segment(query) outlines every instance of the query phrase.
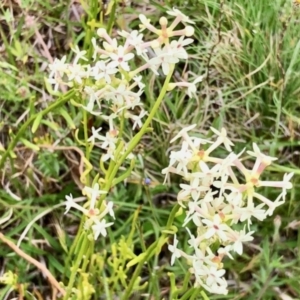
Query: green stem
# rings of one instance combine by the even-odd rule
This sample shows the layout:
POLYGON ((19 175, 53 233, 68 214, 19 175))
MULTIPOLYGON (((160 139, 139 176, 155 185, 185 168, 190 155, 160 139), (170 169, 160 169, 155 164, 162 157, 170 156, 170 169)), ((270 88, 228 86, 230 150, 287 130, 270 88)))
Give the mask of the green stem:
POLYGON ((191 299, 191 297, 193 293, 193 289, 191 289, 187 291, 180 299, 181 300, 186 300, 191 299))
POLYGON ((122 112, 122 114, 120 124, 120 128, 118 137, 121 139, 123 135, 124 130, 125 118, 125 108, 122 112))
MULTIPOLYGON (((132 277, 126 289, 124 294, 121 299, 124 300, 128 300, 132 292, 132 290, 136 281, 144 266, 145 262, 146 262, 155 254, 157 250, 157 246, 162 246, 161 243, 164 242, 165 238, 168 235, 165 233, 163 233, 159 240, 153 243, 147 250, 146 254, 141 260, 138 264, 132 277)), ((170 229, 172 225, 175 218, 175 216, 179 208, 179 205, 175 205, 172 210, 169 216, 166 230, 170 229)))
POLYGON ((116 0, 113 5, 109 15, 110 15, 110 16, 107 27, 107 31, 110 36, 111 34, 111 33, 115 19, 116 7, 117 7, 116 0))
POLYGON ((69 297, 71 293, 76 277, 77 272, 79 268, 83 257, 86 253, 88 250, 89 244, 88 246, 89 241, 86 236, 85 236, 81 246, 80 245, 80 250, 76 258, 75 264, 72 267, 71 273, 67 289, 66 290, 66 294, 63 299, 65 300, 69 300, 69 297))
POLYGON ((135 270, 127 288, 126 289, 124 294, 121 299, 123 300, 127 300, 131 294, 133 288, 136 281, 136 280, 141 273, 143 266, 144 268, 144 263, 149 260, 149 258, 153 256, 157 249, 156 249, 159 243, 159 241, 157 241, 151 245, 147 250, 147 254, 144 257, 139 263, 135 270))
POLYGON ((87 253, 85 254, 81 270, 82 272, 86 272, 86 269, 90 261, 91 257, 94 252, 94 243, 91 242, 91 245, 89 245, 87 253))
POLYGON ((191 273, 190 272, 186 272, 183 282, 183 283, 182 287, 175 292, 174 295, 175 296, 177 297, 179 294, 185 293, 183 292, 187 291, 189 282, 190 282, 191 273))
MULTIPOLYGON (((155 114, 160 106, 163 99, 167 91, 168 85, 172 76, 174 70, 174 66, 173 66, 165 80, 164 84, 158 97, 148 117, 140 130, 133 138, 129 144, 126 151, 119 159, 117 154, 116 157, 116 161, 110 160, 109 168, 105 177, 105 185, 103 190, 108 192, 112 185, 112 183, 120 167, 124 161, 140 141, 142 137, 147 131, 148 127, 155 115, 155 114)), ((99 208, 101 205, 103 200, 107 196, 104 194, 100 196, 99 203, 99 208)))
POLYGON ((71 90, 62 97, 62 99, 58 100, 54 103, 50 105, 44 110, 33 115, 27 119, 27 121, 22 125, 12 141, 10 143, 6 151, 4 152, 0 161, 0 169, 2 169, 6 160, 9 155, 13 150, 20 139, 24 133, 24 132, 28 130, 28 128, 33 121, 41 114, 43 116, 64 104, 74 96, 75 92, 74 90, 71 90))
POLYGON ((173 73, 174 67, 174 65, 167 76, 159 96, 158 97, 148 117, 140 130, 133 138, 129 144, 126 151, 125 152, 117 162, 113 170, 110 175, 109 179, 110 183, 114 178, 120 167, 124 161, 127 157, 129 155, 139 142, 147 130, 149 125, 154 117, 157 111, 160 106, 167 91, 168 86, 173 73))
POLYGON ((82 229, 83 221, 81 221, 81 223, 79 227, 79 229, 74 241, 73 241, 67 256, 65 264, 66 268, 65 266, 63 277, 63 282, 67 274, 67 270, 70 269, 71 260, 76 248, 76 245, 78 245, 80 241, 81 238, 84 239, 84 236, 82 234, 82 229))
MULTIPOLYGON (((90 149, 91 149, 89 145, 88 138, 88 120, 87 111, 83 109, 82 108, 83 117, 83 121, 84 135, 84 139, 86 147, 85 152, 85 157, 89 162, 90 158, 90 149)), ((89 174, 90 173, 86 174, 85 183, 88 187, 90 183, 90 178, 89 174)))
POLYGON ((209 300, 209 298, 204 291, 201 291, 200 293, 204 300, 209 300))

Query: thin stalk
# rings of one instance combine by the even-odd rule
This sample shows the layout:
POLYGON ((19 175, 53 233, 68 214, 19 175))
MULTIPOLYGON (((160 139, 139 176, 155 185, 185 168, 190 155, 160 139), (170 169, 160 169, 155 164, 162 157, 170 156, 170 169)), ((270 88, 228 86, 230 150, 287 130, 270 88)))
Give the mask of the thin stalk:
MULTIPOLYGON (((146 254, 141 260, 136 268, 126 289, 124 294, 121 299, 122 300, 128 300, 132 292, 132 290, 137 279, 140 274, 142 269, 144 266, 145 262, 146 262, 155 254, 157 250, 157 246, 159 246, 164 240, 167 235, 166 233, 163 233, 159 240, 153 243, 147 250, 146 254)), ((179 205, 175 205, 172 210, 168 219, 167 226, 166 230, 170 229, 173 223, 176 214, 179 208, 179 205)))
POLYGON ((70 295, 76 278, 77 271, 79 268, 83 257, 86 253, 88 250, 88 242, 91 242, 86 238, 88 237, 84 236, 84 239, 82 244, 80 248, 80 252, 78 254, 76 258, 75 264, 72 267, 71 273, 67 289, 66 290, 66 294, 63 299, 65 300, 69 300, 70 295))
POLYGON ((146 132, 148 128, 148 127, 155 115, 162 102, 163 99, 167 91, 168 85, 172 76, 174 68, 174 65, 167 76, 161 91, 148 117, 140 130, 133 138, 129 144, 126 151, 125 152, 117 162, 115 166, 113 171, 111 172, 109 180, 110 182, 111 183, 123 162, 136 146, 146 132))

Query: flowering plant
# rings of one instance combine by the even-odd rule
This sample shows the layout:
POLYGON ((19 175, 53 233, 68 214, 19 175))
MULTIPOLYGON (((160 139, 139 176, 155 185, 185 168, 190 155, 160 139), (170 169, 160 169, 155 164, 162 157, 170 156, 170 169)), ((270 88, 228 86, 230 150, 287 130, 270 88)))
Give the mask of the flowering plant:
MULTIPOLYGON (((180 175, 184 182, 179 185, 181 189, 177 196, 178 204, 173 206, 166 225, 161 231, 161 236, 139 255, 134 253, 132 242, 133 228, 127 238, 123 237, 111 245, 111 257, 106 252, 95 254, 95 243, 108 237, 116 218, 115 205, 110 196, 113 187, 127 179, 134 168, 136 157, 133 151, 145 134, 152 131, 151 123, 167 92, 177 88, 184 88, 188 97, 193 98, 197 92, 197 85, 202 79, 201 75, 188 82, 183 81, 171 82, 176 64, 188 59, 187 46, 193 43, 193 21, 176 9, 166 12, 173 20, 170 25, 166 17, 160 17, 158 30, 143 14, 139 16, 141 30, 119 31, 115 37, 106 28, 98 28, 96 37, 91 38, 90 45, 83 50, 73 46, 74 59, 68 63, 66 55, 49 65, 50 72, 47 83, 53 86, 54 95, 60 90, 70 90, 47 109, 28 120, 0 159, 1 166, 28 125, 33 123, 32 132, 36 131, 44 115, 67 102, 77 108, 82 119, 83 128, 78 128, 75 133, 75 140, 86 149, 83 158, 84 166, 80 175, 81 190, 87 201, 82 205, 76 202, 72 194, 66 196, 65 207, 65 214, 73 213, 74 209, 81 213, 81 223, 71 248, 66 250, 68 256, 65 267, 65 282, 61 284, 51 277, 53 284, 66 300, 73 299, 91 299, 95 291, 91 278, 102 279, 101 275, 90 272, 93 263, 100 265, 102 272, 106 265, 112 267, 113 271, 105 286, 111 284, 114 288, 118 280, 122 287, 121 300, 129 299, 135 291, 143 290, 147 286, 147 282, 142 282, 141 275, 144 265, 167 244, 171 235, 174 241, 167 246, 172 255, 170 261, 172 266, 177 258, 185 258, 189 267, 186 278, 192 276, 195 287, 201 289, 202 297, 206 297, 204 290, 213 294, 228 294, 228 289, 223 262, 224 256, 233 259, 233 253, 243 254, 243 243, 253 240, 254 231, 250 229, 254 217, 260 221, 272 215, 276 207, 284 203, 288 188, 292 188, 290 181, 293 174, 285 174, 282 182, 262 181, 262 172, 276 159, 262 154, 257 145, 253 143, 253 151, 245 152, 255 160, 251 170, 242 157, 245 151, 235 154, 232 150, 233 143, 229 140, 225 128, 220 131, 210 128, 217 138, 213 141, 189 134, 197 125, 189 126, 183 129, 172 139, 171 144, 182 138, 181 150, 171 151, 169 166, 162 171, 166 182, 172 173, 180 175), (144 106, 143 98, 146 87, 143 77, 144 71, 149 71, 164 81, 153 107, 147 112, 144 106), (184 251, 179 248, 179 229, 174 224, 175 217, 185 213, 182 226, 189 236, 190 251, 184 251), (275 187, 281 190, 276 200, 272 201, 259 193, 259 187, 275 187), (101 153, 98 170, 91 163, 91 155, 96 147, 101 153), (223 158, 211 155, 223 146, 229 154, 223 158), (102 125, 89 128, 88 120, 91 116, 102 125), (126 128, 132 128, 133 137, 127 134, 126 128), (241 223, 243 229, 237 230, 241 223), (135 266, 134 272, 129 268, 135 266)), ((190 294, 183 289, 176 289, 174 275, 169 273, 171 284, 170 298, 175 299, 180 295, 187 300, 190 294)), ((138 216, 138 210, 133 217, 133 225, 138 216)))
POLYGON ((261 181, 262 172, 277 158, 267 156, 261 153, 257 145, 253 143, 253 151, 247 151, 248 155, 256 159, 251 171, 247 169, 241 157, 245 150, 238 154, 232 152, 233 143, 230 141, 224 128, 220 132, 214 128, 210 128, 217 137, 214 142, 189 135, 188 132, 197 126, 193 125, 183 129, 173 138, 172 142, 180 138, 183 140, 181 150, 170 152, 170 165, 162 171, 168 178, 170 173, 178 174, 188 183, 180 184, 181 189, 177 197, 179 205, 186 210, 186 216, 183 225, 186 229, 190 237, 189 243, 195 253, 191 255, 177 248, 178 240, 175 233, 173 244, 168 246, 172 254, 171 264, 174 264, 175 258, 184 257, 191 266, 190 271, 195 277, 195 286, 201 286, 211 293, 222 294, 227 294, 227 282, 223 276, 225 272, 222 261, 225 256, 233 259, 231 252, 235 252, 241 255, 243 251, 243 243, 253 240, 254 231, 250 231, 251 219, 255 218, 261 221, 272 215, 276 207, 284 203, 287 190, 292 188, 290 180, 294 173, 284 175, 283 181, 261 181), (268 199, 257 191, 261 187, 267 186, 282 189, 275 202, 268 199), (223 145, 230 154, 223 159, 210 155, 213 151, 223 145), (192 222, 197 228, 194 236, 187 226, 192 222), (246 223, 243 229, 238 231, 234 226, 239 223, 246 223), (235 170, 238 170, 241 176, 237 176, 235 170), (213 245, 215 252, 211 251, 213 245), (261 202, 256 205, 256 200, 261 202))
MULTIPOLYGON (((166 92, 178 87, 185 87, 188 96, 193 97, 196 92, 196 84, 202 80, 202 76, 197 77, 192 83, 184 82, 170 82, 176 64, 181 60, 186 60, 188 56, 185 47, 192 43, 194 39, 188 38, 194 34, 194 28, 188 24, 194 23, 177 9, 167 12, 175 20, 169 25, 166 17, 160 17, 160 29, 155 28, 144 15, 140 15, 140 31, 136 30, 130 32, 118 31, 119 38, 112 38, 104 28, 97 29, 98 39, 92 37, 91 44, 91 49, 81 51, 78 47, 72 48, 76 58, 70 63, 66 63, 66 55, 61 59, 56 59, 50 66, 49 83, 54 86, 54 91, 58 91, 59 87, 69 87, 76 93, 70 102, 81 110, 86 127, 87 114, 91 114, 109 124, 109 130, 102 135, 102 128, 91 128, 91 135, 89 135, 88 128, 84 128, 84 141, 80 141, 78 131, 76 135, 79 142, 86 147, 85 163, 87 168, 81 175, 81 180, 84 185, 82 192, 88 199, 88 204, 83 207, 76 203, 71 195, 66 197, 66 214, 72 207, 83 213, 83 221, 74 244, 81 240, 80 249, 87 249, 89 244, 98 239, 101 234, 104 238, 107 234, 107 228, 114 224, 113 221, 107 222, 105 218, 108 213, 114 220, 113 202, 105 200, 112 187, 126 179, 134 166, 135 156, 132 151, 144 134, 150 130, 149 126, 166 92), (150 112, 145 111, 141 100, 145 87, 141 73, 148 69, 158 77, 161 73, 165 78, 165 82, 155 103, 150 112), (93 167, 88 160, 94 147, 99 147, 104 152, 100 160, 101 173, 91 180, 90 174, 93 167), (129 142, 125 137, 124 131, 130 122, 133 131, 140 129, 129 142), (120 166, 126 163, 129 159, 129 167, 123 174, 119 174, 120 166), (143 33, 146 29, 151 33, 152 39, 145 41, 143 33), (181 30, 176 30, 178 23, 182 23, 181 30), (138 60, 141 66, 134 65, 138 60)), ((73 293, 76 274, 75 267, 66 291, 66 299, 73 293)), ((83 256, 84 250, 77 256, 75 265, 78 267, 88 259, 83 256)), ((138 257, 133 264, 140 262, 138 257)), ((130 288, 125 294, 130 294, 130 288)), ((74 254, 71 250, 70 257, 74 254)))
MULTIPOLYGON (((188 58, 185 47, 194 41, 190 38, 194 31, 191 20, 177 9, 166 12, 176 18, 169 26, 166 17, 160 18, 160 29, 156 29, 144 15, 139 16, 141 22, 140 31, 135 30, 131 32, 122 31, 118 32, 119 37, 123 38, 123 42, 116 38, 111 38, 104 28, 97 29, 97 34, 102 42, 102 46, 96 38, 92 39, 92 51, 80 51, 77 47, 72 49, 76 56, 72 63, 66 63, 66 56, 60 60, 56 59, 50 67, 49 83, 53 84, 55 92, 60 86, 68 86, 77 91, 77 97, 72 100, 72 104, 82 109, 84 117, 87 112, 109 123, 109 131, 101 135, 102 128, 92 128, 92 133, 88 137, 88 130, 84 130, 85 138, 87 171, 83 173, 81 179, 85 186, 83 190, 89 201, 88 208, 81 207, 73 201, 72 195, 67 196, 67 213, 72 206, 84 213, 84 224, 78 234, 85 236, 82 248, 92 241, 107 235, 106 228, 114 224, 103 218, 108 214, 114 219, 113 203, 105 200, 111 188, 128 177, 133 167, 135 158, 132 151, 149 128, 150 123, 166 92, 178 87, 186 87, 186 94, 192 98, 196 92, 196 84, 202 80, 202 76, 197 77, 192 83, 184 82, 170 82, 175 63, 188 58), (145 111, 141 100, 145 86, 141 72, 148 69, 158 76, 162 74, 166 76, 165 83, 155 104, 150 112, 145 111), (99 147, 105 151, 100 160, 101 170, 105 176, 97 175, 92 185, 87 185, 90 181, 89 175, 91 168, 88 159, 93 147, 99 147), (124 129, 129 120, 133 130, 140 129, 131 141, 125 140, 124 129), (128 171, 117 177, 119 168, 128 158, 131 162, 128 171), (147 29, 155 36, 151 41, 145 41, 142 32, 147 29), (137 58, 143 62, 138 68, 133 64, 137 58), (183 23, 183 30, 174 30, 179 23, 183 23), (106 169, 105 163, 110 164, 106 169), (92 59, 90 63, 89 52, 92 59)), ((199 286, 212 293, 223 294, 228 293, 222 261, 225 255, 232 259, 232 251, 242 255, 243 243, 252 240, 254 232, 250 230, 251 221, 253 217, 261 221, 273 213, 274 209, 285 201, 286 190, 292 187, 290 181, 292 174, 286 174, 282 182, 261 181, 260 177, 265 168, 276 159, 262 154, 256 144, 247 153, 256 159, 252 171, 246 168, 241 157, 244 151, 238 154, 232 152, 233 143, 228 139, 225 128, 220 131, 210 128, 218 136, 214 142, 196 137, 192 137, 187 133, 197 125, 192 125, 180 131, 171 142, 183 138, 181 150, 171 152, 169 166, 162 171, 168 179, 170 173, 175 173, 183 177, 185 183, 180 184, 181 190, 178 195, 179 209, 187 211, 183 225, 190 237, 189 244, 193 250, 192 254, 186 253, 178 248, 178 241, 176 233, 168 249, 172 252, 171 264, 175 263, 175 258, 184 257, 190 266, 189 272, 195 276, 195 286, 199 286), (283 189, 277 199, 273 202, 257 192, 258 187, 273 186, 283 189), (221 159, 210 154, 223 144, 229 153, 228 157, 221 159), (198 228, 194 235, 187 227, 191 222, 198 228), (246 222, 242 230, 235 230, 235 224, 246 222), (240 171, 240 177, 235 174, 234 169, 240 171), (256 199, 262 203, 256 205, 256 199)), ((67 291, 67 298, 75 282, 71 278, 67 291)), ((140 258, 135 258, 134 264, 145 260, 140 258)), ((79 265, 83 257, 77 257, 79 265)))

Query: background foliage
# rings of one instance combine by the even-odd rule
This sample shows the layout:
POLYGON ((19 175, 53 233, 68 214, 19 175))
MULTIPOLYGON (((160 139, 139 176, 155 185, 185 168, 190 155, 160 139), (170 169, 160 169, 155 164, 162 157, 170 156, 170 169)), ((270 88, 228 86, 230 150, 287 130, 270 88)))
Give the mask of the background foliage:
MULTIPOLYGON (((132 240, 136 255, 159 236, 157 223, 164 226, 176 197, 178 178, 172 178, 172 185, 162 186, 163 176, 160 170, 168 165, 169 141, 178 129, 197 122, 199 133, 204 134, 211 125, 226 128, 238 151, 256 141, 266 153, 280 158, 266 176, 273 181, 284 172, 295 172, 294 187, 285 205, 276 210, 277 216, 257 225, 256 239, 247 245, 245 254, 233 261, 226 261, 230 286, 229 299, 300 299, 299 280, 300 276, 299 193, 298 167, 299 163, 300 61, 299 21, 300 13, 292 2, 282 0, 266 1, 226 0, 154 1, 118 1, 109 15, 104 15, 110 6, 89 6, 79 1, 27 1, 3 1, 0 5, 0 144, 4 149, 23 123, 37 112, 45 108, 54 99, 45 86, 44 79, 48 75, 47 63, 53 59, 69 53, 70 45, 82 46, 89 28, 85 21, 88 14, 96 10, 100 20, 108 24, 114 21, 116 29, 136 29, 138 13, 143 13, 155 20, 171 7, 175 6, 196 21, 195 43, 190 47, 191 58, 189 63, 176 71, 175 78, 206 74, 196 100, 187 100, 183 91, 168 94, 153 123, 154 132, 146 136, 136 152, 140 158, 128 183, 120 185, 112 191, 111 197, 117 206, 117 220, 108 237, 98 245, 99 255, 95 269, 103 285, 98 285, 100 295, 105 297, 107 280, 111 278, 113 270, 107 263, 113 245, 121 251, 122 246, 116 244, 123 235, 130 233, 135 211, 140 210, 132 240), (143 184, 145 178, 151 178, 152 184, 148 187, 143 184), (101 273, 103 264, 107 270, 101 273)), ((79 169, 81 165, 81 147, 74 139, 74 128, 80 127, 80 114, 68 103, 63 107, 49 114, 42 120, 42 125, 34 135, 29 128, 14 150, 15 158, 8 160, 1 170, 0 216, 13 208, 13 217, 1 227, 1 232, 16 242, 21 239, 21 249, 39 261, 46 263, 50 271, 61 281, 69 276, 65 268, 66 252, 77 230, 78 218, 72 215, 64 216, 63 202, 65 195, 71 193, 80 196, 79 169)), ((33 266, 21 259, 7 247, 0 246, 0 270, 12 270, 18 274, 20 294, 24 287, 40 300, 50 294, 48 283, 33 266)), ((154 263, 143 270, 143 282, 149 281, 148 292, 153 299, 167 298, 170 280, 166 272, 170 271, 168 250, 159 254, 154 263)), ((149 75, 144 102, 146 108, 153 105, 155 91, 160 87, 160 81, 149 75)), ((181 276, 186 272, 185 267, 179 263, 172 270, 178 274, 176 281, 180 285, 181 276)), ((7 286, 0 289, 0 299, 10 299, 7 292, 7 286)), ((90 126, 100 126, 99 120, 92 118, 88 120, 90 126)), ((101 154, 93 152, 92 159, 96 166, 101 154)), ((266 195, 274 199, 273 190, 266 189, 266 195)), ((112 282, 116 295, 119 291, 118 282, 112 282)), ((181 235, 182 245, 188 237, 181 235)), ((128 127, 128 137, 133 134, 128 127)), ((210 299, 226 299, 217 296, 210 299)), ((137 293, 136 299, 143 297, 137 293)))

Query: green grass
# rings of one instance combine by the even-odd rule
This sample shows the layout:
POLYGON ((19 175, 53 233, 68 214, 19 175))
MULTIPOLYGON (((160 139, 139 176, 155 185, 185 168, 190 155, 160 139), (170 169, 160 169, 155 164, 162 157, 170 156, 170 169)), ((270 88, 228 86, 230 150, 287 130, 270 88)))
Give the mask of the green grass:
MULTIPOLYGON (((120 184, 112 191, 110 196, 117 206, 116 213, 118 218, 107 239, 100 241, 95 250, 102 255, 97 256, 92 270, 99 280, 91 283, 97 290, 97 296, 108 299, 108 282, 113 273, 110 263, 115 259, 111 254, 111 246, 131 231, 134 213, 139 210, 132 243, 135 252, 140 253, 160 236, 160 229, 157 224, 164 226, 174 204, 174 196, 179 191, 178 178, 173 177, 172 186, 164 186, 161 171, 168 163, 169 141, 180 128, 197 122, 198 135, 205 134, 211 125, 218 128, 225 127, 234 142, 236 153, 256 141, 264 152, 279 158, 264 176, 270 180, 280 179, 285 172, 296 172, 293 181, 294 187, 283 206, 278 208, 273 216, 261 223, 254 223, 255 240, 247 245, 242 257, 225 261, 231 292, 226 296, 213 296, 209 299, 300 299, 299 280, 300 276, 299 193, 299 176, 300 71, 300 44, 299 40, 300 14, 288 1, 202 0, 179 1, 171 1, 166 7, 154 2, 150 6, 156 10, 150 17, 156 18, 169 8, 175 6, 196 21, 195 43, 190 46, 191 58, 187 65, 177 69, 179 76, 192 78, 197 75, 206 74, 195 100, 187 100, 183 91, 167 95, 152 124, 154 131, 143 139, 142 144, 136 151, 140 158, 126 186, 120 184), (154 187, 146 187, 141 184, 144 177, 150 177, 155 183, 154 187)), ((13 209, 13 215, 9 221, 0 226, 1 232, 16 243, 22 238, 21 249, 29 255, 46 263, 48 268, 58 280, 66 280, 69 274, 66 250, 70 247, 78 228, 79 217, 74 215, 63 215, 64 209, 62 203, 66 194, 80 195, 79 171, 80 155, 74 148, 82 148, 74 139, 75 133, 61 111, 57 110, 48 115, 34 135, 29 128, 25 132, 24 138, 32 143, 42 143, 46 145, 57 141, 57 145, 69 147, 67 151, 58 150, 51 152, 45 148, 35 151, 19 142, 14 151, 16 158, 8 160, 0 172, 2 188, 0 198, 1 215, 9 209, 13 209)), ((54 5, 47 1, 24 1, 23 7, 13 6, 12 11, 4 4, 0 4, 0 35, 6 50, 0 53, 0 143, 6 148, 10 140, 26 120, 49 105, 54 96, 50 95, 45 87, 44 78, 48 76, 46 67, 47 59, 40 44, 36 44, 36 34, 33 29, 24 27, 26 14, 36 16, 36 26, 46 43, 51 42, 49 51, 53 59, 69 53, 69 44, 83 46, 87 30, 85 22, 68 18, 69 10, 63 1, 54 5)), ((142 283, 148 280, 149 286, 141 292, 150 295, 155 299, 167 298, 170 281, 167 273, 172 270, 177 274, 176 283, 181 284, 187 268, 182 261, 171 268, 168 263, 170 256, 166 248, 142 270, 142 283)), ((50 295, 49 285, 36 269, 7 247, 1 244, 0 251, 1 267, 17 273, 21 284, 30 283, 28 289, 38 300, 50 295), (39 292, 34 292, 34 285, 39 292)), ((149 76, 146 90, 145 107, 150 108, 154 103, 161 81, 149 76)), ((71 105, 67 104, 63 108, 71 117, 76 127, 80 126, 80 114, 71 105)), ((118 7, 117 12, 126 12, 132 16, 146 7, 142 6, 118 7)), ((136 23, 119 18, 117 24, 132 28, 136 23)), ((90 160, 98 167, 100 153, 94 152, 90 160)), ((273 200, 276 196, 272 189, 266 189, 265 194, 273 200)), ((0 300, 8 295, 6 286, 0 289, 0 300)), ((116 294, 121 293, 121 286, 116 282, 113 289, 116 294)), ((182 235, 181 246, 187 248, 187 236, 182 235)), ((90 119, 94 126, 98 126, 101 121, 90 119)), ((128 129, 125 134, 133 136, 132 131, 128 129)), ((138 292, 134 299, 143 298, 138 292)), ((199 294, 195 299, 203 299, 199 294)), ((120 245, 119 254, 123 253, 120 245)))

